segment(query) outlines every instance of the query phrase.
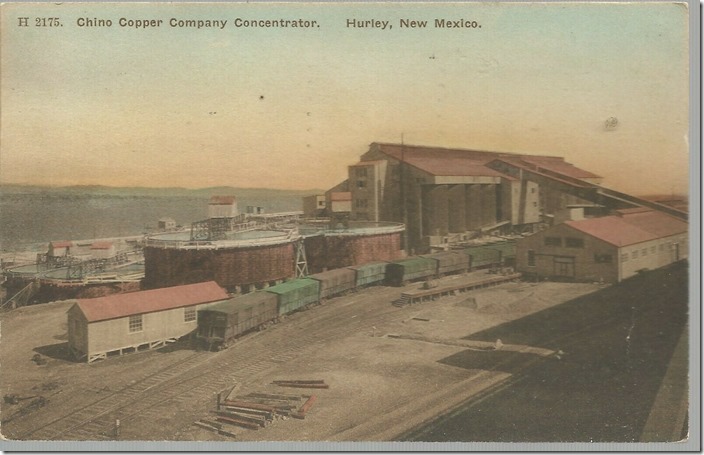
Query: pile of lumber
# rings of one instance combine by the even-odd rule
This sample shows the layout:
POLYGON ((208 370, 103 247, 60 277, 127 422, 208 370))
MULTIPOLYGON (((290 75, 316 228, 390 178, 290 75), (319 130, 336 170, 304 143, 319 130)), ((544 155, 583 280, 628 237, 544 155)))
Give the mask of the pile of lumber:
POLYGON ((219 393, 215 410, 211 411, 211 416, 194 422, 195 425, 226 436, 235 437, 232 427, 244 428, 251 430, 257 430, 265 427, 277 420, 285 420, 291 417, 303 420, 317 399, 316 395, 294 395, 264 392, 254 392, 244 395, 234 395, 234 388, 227 394, 219 393))

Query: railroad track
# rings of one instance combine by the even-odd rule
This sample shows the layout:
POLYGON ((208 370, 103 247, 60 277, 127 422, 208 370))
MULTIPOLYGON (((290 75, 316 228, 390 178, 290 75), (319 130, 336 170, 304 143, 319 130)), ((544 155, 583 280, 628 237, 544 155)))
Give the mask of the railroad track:
POLYGON ((157 418, 185 403, 202 403, 205 409, 213 394, 234 383, 242 383, 257 377, 285 362, 292 360, 321 344, 368 329, 374 324, 381 324, 394 318, 400 310, 387 303, 369 308, 354 304, 368 297, 369 292, 376 294, 375 300, 389 302, 398 292, 398 288, 373 288, 342 300, 336 299, 325 304, 322 308, 314 307, 303 313, 293 314, 274 328, 246 336, 227 349, 218 353, 196 352, 181 360, 122 389, 38 427, 32 421, 32 414, 5 424, 3 429, 6 437, 19 440, 112 440, 116 418, 120 420, 124 429, 138 426, 139 420, 157 418), (294 334, 293 322, 298 326, 294 334))

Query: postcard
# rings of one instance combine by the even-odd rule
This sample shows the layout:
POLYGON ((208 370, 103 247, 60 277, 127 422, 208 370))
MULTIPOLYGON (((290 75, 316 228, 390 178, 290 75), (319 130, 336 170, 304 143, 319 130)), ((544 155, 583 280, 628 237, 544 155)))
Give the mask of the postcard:
POLYGON ((697 4, 690 2, 576 2, 460 2, 4 3, 0 9, 0 253, 2 272, 0 311, 0 430, 4 449, 69 450, 694 450, 700 442, 698 349, 699 232, 698 157, 699 68, 697 4))

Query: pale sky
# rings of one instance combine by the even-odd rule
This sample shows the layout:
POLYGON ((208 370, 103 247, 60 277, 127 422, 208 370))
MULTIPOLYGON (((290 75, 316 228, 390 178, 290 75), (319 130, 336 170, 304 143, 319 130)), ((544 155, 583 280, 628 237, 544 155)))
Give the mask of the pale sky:
POLYGON ((1 47, 0 182, 60 185, 97 184, 116 186, 176 186, 197 188, 220 185, 298 189, 327 188, 346 178, 346 166, 357 161, 371 142, 404 142, 411 144, 564 156, 570 162, 604 177, 604 185, 634 194, 686 192, 688 185, 689 66, 687 5, 671 3, 593 4, 317 4, 129 4, 11 4, 2 6, 1 47), (305 29, 281 28, 236 28, 232 21, 238 19, 315 19, 321 27, 305 29), (170 18, 228 20, 224 29, 171 28, 170 18), (481 28, 435 29, 435 18, 476 20, 481 28), (118 25, 119 18, 164 20, 159 28, 136 30, 118 25), (348 19, 389 21, 393 29, 346 28, 348 19), (78 27, 79 17, 112 20, 112 27, 78 27), (429 21, 425 29, 400 29, 400 18, 429 21), (62 27, 35 27, 36 17, 59 17, 62 27), (619 119, 615 129, 606 129, 604 123, 610 116, 619 119), (30 27, 18 27, 19 17, 30 17, 30 27))

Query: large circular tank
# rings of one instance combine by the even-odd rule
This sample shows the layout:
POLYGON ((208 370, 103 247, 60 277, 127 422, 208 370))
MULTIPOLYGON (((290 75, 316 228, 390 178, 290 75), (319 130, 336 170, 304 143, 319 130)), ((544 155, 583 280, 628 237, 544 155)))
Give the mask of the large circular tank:
POLYGON ((316 273, 326 270, 359 265, 371 262, 382 261, 393 261, 403 256, 401 241, 401 236, 404 230, 404 224, 384 222, 372 222, 352 221, 342 225, 305 223, 299 227, 300 232, 304 235, 307 260, 309 273, 316 273))
POLYGON ((145 263, 144 288, 154 288, 186 284, 213 280, 230 291, 249 290, 253 287, 293 277, 295 272, 295 255, 294 242, 301 238, 295 231, 267 230, 255 230, 229 233, 225 239, 212 241, 190 241, 190 233, 172 233, 155 235, 148 238, 144 249, 145 263))
POLYGON ((391 261, 402 257, 401 238, 404 228, 400 223, 349 222, 345 226, 304 222, 295 229, 279 230, 256 230, 229 232, 223 240, 192 241, 188 232, 158 234, 149 237, 144 248, 145 266, 144 288, 154 288, 179 285, 213 280, 231 292, 244 291, 294 277, 296 271, 297 243, 303 240, 309 273, 316 273, 325 270, 353 266, 376 261, 391 261))

